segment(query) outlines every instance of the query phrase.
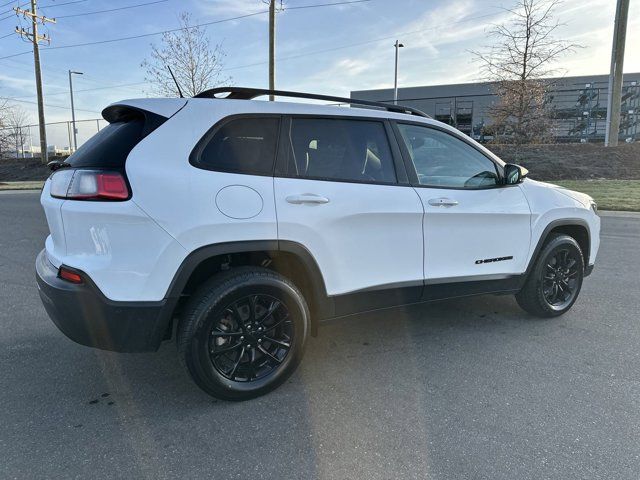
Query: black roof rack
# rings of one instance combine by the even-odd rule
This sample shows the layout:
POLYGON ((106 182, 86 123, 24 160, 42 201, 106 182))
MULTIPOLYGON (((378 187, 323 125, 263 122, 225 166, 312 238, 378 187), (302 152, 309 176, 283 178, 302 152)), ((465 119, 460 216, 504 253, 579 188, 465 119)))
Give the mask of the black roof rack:
POLYGON ((415 115, 427 118, 432 118, 428 115, 420 110, 405 106, 379 102, 349 98, 290 91, 264 89, 240 87, 218 87, 207 90, 196 95, 192 98, 230 99, 239 100, 250 100, 260 96, 269 95, 285 97, 310 99, 375 107, 392 112, 402 113, 415 115), (228 93, 227 97, 218 97, 217 94, 228 93))

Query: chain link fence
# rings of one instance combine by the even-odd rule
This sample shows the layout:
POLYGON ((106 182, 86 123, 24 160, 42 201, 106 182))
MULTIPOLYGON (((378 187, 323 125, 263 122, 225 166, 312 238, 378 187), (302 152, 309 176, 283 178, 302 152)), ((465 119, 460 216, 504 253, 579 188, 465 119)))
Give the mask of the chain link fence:
MULTIPOLYGON (((0 144, 0 158, 41 158, 40 147, 39 128, 37 124, 23 126, 7 127, 0 129, 0 135, 4 139, 0 144)), ((48 157, 69 156, 74 150, 73 125, 71 121, 46 123, 46 129, 48 148, 48 157)), ((107 125, 105 119, 97 119, 79 120, 75 121, 78 147, 107 125)))

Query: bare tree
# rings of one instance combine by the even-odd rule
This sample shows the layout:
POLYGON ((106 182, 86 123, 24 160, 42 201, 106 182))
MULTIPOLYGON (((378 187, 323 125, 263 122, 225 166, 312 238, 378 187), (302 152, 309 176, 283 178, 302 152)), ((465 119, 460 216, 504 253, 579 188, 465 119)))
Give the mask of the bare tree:
POLYGON ((573 50, 579 46, 555 37, 556 31, 561 25, 554 17, 554 11, 562 0, 519 0, 513 8, 507 10, 511 16, 509 23, 495 26, 488 34, 496 40, 494 45, 483 50, 472 52, 482 64, 481 70, 485 80, 495 82, 494 90, 498 98, 496 103, 491 106, 489 113, 492 121, 491 130, 496 141, 511 142, 516 144, 533 143, 541 143, 551 138, 552 126, 551 118, 553 112, 548 93, 550 85, 548 78, 558 71, 552 66, 562 55, 573 50))
POLYGON ((21 107, 9 105, 6 101, 0 105, 0 150, 3 156, 7 156, 8 151, 14 151, 17 159, 21 154, 24 159, 24 153, 23 149, 28 137, 28 132, 27 127, 29 119, 28 115, 21 107))
POLYGON ((204 28, 191 25, 191 14, 184 12, 180 14, 180 31, 163 34, 160 46, 152 45, 152 51, 149 59, 144 61, 141 66, 146 69, 146 80, 153 83, 157 94, 169 96, 178 96, 179 92, 167 67, 171 68, 185 96, 193 96, 209 88, 229 82, 230 78, 222 75, 223 61, 225 54, 221 45, 217 44, 212 48, 204 28))
POLYGON ((0 158, 5 157, 8 149, 9 149, 9 134, 10 130, 7 123, 8 111, 8 105, 6 100, 0 100, 0 158))

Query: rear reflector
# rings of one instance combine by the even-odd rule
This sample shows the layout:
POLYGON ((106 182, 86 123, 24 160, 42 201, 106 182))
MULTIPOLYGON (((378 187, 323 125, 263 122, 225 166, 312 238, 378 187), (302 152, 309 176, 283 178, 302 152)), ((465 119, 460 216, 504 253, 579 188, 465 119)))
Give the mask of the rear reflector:
POLYGON ((100 170, 70 169, 59 169, 51 175, 51 196, 58 198, 62 198, 76 200, 93 200, 116 201, 126 200, 131 196, 126 182, 123 175, 118 172, 109 172, 100 170))
POLYGON ((58 274, 59 278, 63 279, 72 283, 78 284, 82 283, 82 277, 78 274, 65 268, 66 267, 60 267, 59 272, 58 274))

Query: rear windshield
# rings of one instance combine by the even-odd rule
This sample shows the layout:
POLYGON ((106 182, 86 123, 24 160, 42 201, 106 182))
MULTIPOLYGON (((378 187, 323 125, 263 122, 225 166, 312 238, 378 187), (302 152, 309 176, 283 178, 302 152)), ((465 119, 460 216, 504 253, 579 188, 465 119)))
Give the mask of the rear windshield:
POLYGON ((127 156, 143 137, 144 119, 133 119, 126 121, 120 121, 111 123, 100 131, 86 142, 65 161, 73 167, 124 168, 127 156))

